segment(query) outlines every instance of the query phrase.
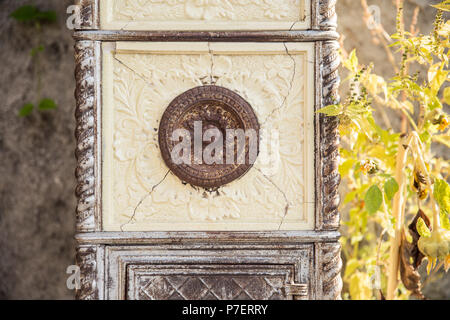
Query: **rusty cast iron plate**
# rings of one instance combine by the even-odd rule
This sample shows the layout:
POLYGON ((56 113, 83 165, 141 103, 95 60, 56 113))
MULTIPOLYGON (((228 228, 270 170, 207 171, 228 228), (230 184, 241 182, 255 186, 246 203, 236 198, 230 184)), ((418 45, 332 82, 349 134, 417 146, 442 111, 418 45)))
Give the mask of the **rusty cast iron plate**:
MULTIPOLYGON (((194 122, 201 121, 202 127, 202 135, 208 129, 218 128, 223 139, 223 144, 226 149, 226 129, 232 129, 255 130, 259 147, 259 124, 256 116, 250 104, 239 95, 231 90, 216 85, 205 85, 188 90, 177 97, 169 104, 162 117, 159 129, 159 144, 163 159, 172 172, 184 182, 196 186, 212 189, 217 188, 234 180, 245 174, 252 166, 249 160, 249 140, 245 138, 245 163, 227 164, 225 160, 225 149, 222 154, 224 159, 222 164, 215 163, 209 164, 204 162, 200 164, 194 154, 194 122), (188 131, 192 141, 190 163, 175 164, 171 156, 172 149, 182 140, 172 141, 172 133, 178 129, 184 129, 188 131)), ((202 150, 211 142, 203 142, 202 150)), ((235 159, 237 159, 237 148, 235 148, 235 159)))

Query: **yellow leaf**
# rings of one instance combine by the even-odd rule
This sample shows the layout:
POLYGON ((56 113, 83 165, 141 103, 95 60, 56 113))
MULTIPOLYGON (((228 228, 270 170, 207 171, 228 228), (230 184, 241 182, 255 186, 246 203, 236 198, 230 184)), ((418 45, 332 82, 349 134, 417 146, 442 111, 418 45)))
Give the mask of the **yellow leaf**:
POLYGON ((317 113, 322 113, 327 115, 328 116, 336 116, 342 113, 342 107, 339 105, 328 105, 318 110, 317 113))
POLYGON ((421 237, 422 237, 426 238, 431 236, 431 233, 429 229, 426 224, 422 218, 420 218, 417 220, 416 227, 417 231, 421 237))
POLYGON ((347 277, 354 273, 357 268, 359 267, 360 263, 358 260, 354 259, 349 259, 347 263, 346 264, 345 273, 344 277, 347 277))
POLYGON ((358 59, 356 55, 356 50, 354 49, 349 55, 348 59, 343 62, 343 64, 347 69, 351 71, 356 72, 358 68, 358 59))
POLYGON ((446 0, 438 4, 434 5, 431 5, 434 7, 438 9, 446 11, 450 11, 450 1, 448 0, 446 0))
POLYGON ((444 90, 443 97, 443 101, 445 104, 450 105, 450 87, 446 87, 444 90))
POLYGON ((353 274, 350 280, 350 282, 349 289, 352 300, 368 300, 372 299, 372 290, 369 286, 370 281, 370 277, 366 273, 358 272, 354 274, 353 274))
POLYGON ((434 79, 436 76, 439 69, 439 63, 436 63, 429 68, 428 73, 428 82, 431 83, 434 79))
POLYGON ((442 36, 447 36, 447 38, 450 33, 450 21, 447 21, 444 25, 443 24, 441 28, 438 32, 439 35, 442 36))

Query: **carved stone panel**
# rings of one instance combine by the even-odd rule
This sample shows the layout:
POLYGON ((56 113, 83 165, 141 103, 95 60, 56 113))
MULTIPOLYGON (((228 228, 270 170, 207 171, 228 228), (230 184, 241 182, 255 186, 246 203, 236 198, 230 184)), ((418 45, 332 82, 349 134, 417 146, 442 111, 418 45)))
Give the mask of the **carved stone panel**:
POLYGON ((188 276, 185 269, 175 266, 170 266, 166 269, 153 270, 147 267, 137 266, 130 266, 128 270, 129 274, 128 283, 129 287, 127 299, 134 300, 276 300, 287 299, 285 285, 290 283, 291 273, 289 269, 283 270, 276 265, 272 266, 268 265, 262 268, 257 266, 231 266, 226 265, 210 266, 199 265, 194 268, 190 268, 188 276))
MULTIPOLYGON (((77 188, 77 263, 80 267, 80 287, 76 294, 78 299, 339 299, 342 288, 339 229, 339 140, 337 119, 315 113, 320 107, 338 102, 339 64, 335 0, 76 0, 79 26, 74 31, 77 86, 76 90, 77 188), (206 123, 205 129, 217 128, 223 136, 227 128, 255 128, 257 140, 257 161, 231 166, 220 164, 174 166, 171 152, 174 146, 169 136, 177 129, 184 128, 192 138, 192 123, 199 119, 206 123)), ((251 148, 250 141, 244 140, 246 158, 251 148)))
MULTIPOLYGON (((117 43, 103 45, 103 127, 102 131, 103 151, 103 229, 107 231, 194 230, 312 230, 314 226, 314 103, 313 99, 314 81, 314 43, 264 43, 258 44, 230 43, 117 43), (159 144, 159 131, 164 112, 176 97, 193 88, 206 85, 220 86, 245 100, 255 117, 253 127, 259 127, 259 152, 255 163, 245 174, 225 185, 221 183, 213 191, 197 187, 200 183, 188 184, 170 170, 163 158, 159 144)), ((235 120, 244 115, 242 110, 235 120)))
POLYGON ((305 245, 293 250, 282 252, 275 250, 260 250, 256 252, 249 250, 213 250, 207 253, 200 250, 180 250, 167 248, 162 251, 157 248, 141 247, 127 247, 117 248, 111 247, 107 249, 108 273, 110 288, 108 299, 169 300, 240 300, 244 299, 259 300, 269 300, 306 299, 310 296, 313 284, 311 280, 313 261, 312 246, 305 245))
POLYGON ((308 29, 311 22, 311 0, 275 0, 271 1, 261 0, 212 0, 206 1, 188 0, 100 0, 101 25, 102 29, 120 30, 291 30, 308 29))

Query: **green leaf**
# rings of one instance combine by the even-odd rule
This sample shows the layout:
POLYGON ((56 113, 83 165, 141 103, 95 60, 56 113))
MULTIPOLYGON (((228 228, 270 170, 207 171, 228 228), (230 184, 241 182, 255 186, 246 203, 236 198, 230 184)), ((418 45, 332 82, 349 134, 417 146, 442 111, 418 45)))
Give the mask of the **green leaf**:
POLYGON ((445 212, 446 214, 450 213, 450 187, 448 183, 444 180, 440 179, 435 179, 433 195, 441 210, 445 212))
POLYGON ((55 11, 42 11, 35 6, 25 5, 12 12, 10 16, 18 21, 23 22, 36 22, 34 21, 43 22, 55 22, 57 19, 57 15, 55 11))
POLYGON ((382 193, 378 186, 376 185, 372 185, 368 190, 366 194, 364 199, 365 203, 366 210, 367 210, 369 214, 372 214, 379 210, 383 200, 382 197, 382 193))
POLYGON ((384 187, 384 191, 388 199, 388 200, 392 200, 395 194, 399 189, 399 188, 398 184, 394 178, 391 178, 385 182, 384 187))
POLYGON ((446 11, 450 11, 450 0, 447 0, 443 1, 443 2, 439 4, 433 5, 432 6, 438 9, 446 11))
POLYGON ((44 47, 43 45, 39 45, 39 46, 34 48, 30 51, 30 55, 33 57, 37 55, 37 53, 44 51, 44 47))
POLYGON ((34 6, 29 5, 25 5, 25 6, 20 7, 10 14, 11 17, 18 21, 23 22, 30 22, 35 20, 36 16, 38 13, 38 9, 34 6))
POLYGON ((49 110, 56 109, 56 103, 51 99, 45 98, 44 100, 43 98, 39 104, 38 109, 42 111, 45 110, 49 110))
POLYGON ((23 105, 21 109, 19 110, 18 115, 18 116, 22 117, 26 117, 26 116, 30 115, 34 108, 34 105, 32 103, 28 103, 24 105, 23 105))
POLYGON ((57 15, 55 11, 45 11, 41 12, 38 12, 37 16, 36 14, 36 19, 42 22, 55 22, 57 19, 57 15))
POLYGON ((327 106, 322 108, 317 111, 318 113, 322 113, 327 115, 328 116, 336 116, 342 113, 342 107, 339 105, 329 105, 327 106))
POLYGON ((431 236, 431 232, 427 226, 424 220, 420 217, 419 217, 417 221, 416 226, 417 231, 421 237, 429 237, 431 236))

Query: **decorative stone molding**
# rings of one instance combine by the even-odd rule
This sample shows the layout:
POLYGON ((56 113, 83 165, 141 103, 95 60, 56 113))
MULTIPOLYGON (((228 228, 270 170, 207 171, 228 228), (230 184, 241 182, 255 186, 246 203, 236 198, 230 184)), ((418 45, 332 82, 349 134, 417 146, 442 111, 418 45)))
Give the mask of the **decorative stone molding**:
MULTIPOLYGON (((207 8, 196 4, 194 0, 182 0, 175 4, 184 10, 175 9, 173 4, 171 10, 165 10, 165 14, 179 14, 174 19, 179 21, 169 26, 161 26, 160 22, 152 23, 150 9, 152 4, 139 1, 120 0, 119 4, 125 8, 113 9, 116 5, 113 0, 74 0, 80 7, 80 19, 81 25, 76 29, 81 30, 98 29, 121 30, 194 30, 205 29, 205 23, 212 23, 207 20, 202 21, 202 25, 193 25, 192 22, 187 21, 192 27, 186 27, 186 21, 181 21, 180 12, 186 11, 185 15, 190 19, 210 19, 216 16, 229 21, 235 21, 231 24, 227 23, 215 28, 213 24, 206 29, 209 30, 257 30, 264 30, 264 25, 257 21, 242 21, 238 25, 233 7, 225 6, 220 1, 216 7, 207 8), (149 21, 145 22, 146 14, 149 21), (110 12, 106 13, 106 7, 110 12)), ((266 11, 268 21, 273 20, 272 25, 265 28, 271 30, 297 30, 318 29, 326 31, 335 31, 337 26, 337 18, 335 7, 338 0, 302 0, 299 5, 298 12, 305 11, 297 17, 298 21, 291 21, 285 19, 285 14, 275 6, 264 3, 268 7, 266 11)), ((164 6, 170 6, 162 0, 149 0, 160 9, 164 6)), ((281 6, 283 10, 291 13, 297 11, 281 6)), ((253 15, 258 14, 258 11, 250 10, 253 15)), ((262 0, 254 0, 256 5, 262 0)), ((249 10, 246 10, 246 17, 248 17, 249 10)))
POLYGON ((76 170, 76 176, 78 183, 76 189, 76 196, 78 197, 77 214, 77 230, 81 232, 85 232, 98 230, 96 218, 97 216, 96 207, 99 200, 97 196, 96 185, 98 186, 97 175, 98 168, 96 164, 97 160, 95 154, 98 141, 96 137, 97 129, 96 123, 97 83, 99 80, 96 76, 96 59, 100 58, 96 52, 96 48, 99 44, 93 41, 78 41, 75 46, 75 55, 76 67, 75 71, 76 85, 75 95, 77 106, 75 115, 77 123, 75 134, 77 141, 77 147, 75 152, 78 162, 76 170))
MULTIPOLYGON (((304 78, 294 76, 301 73, 298 59, 289 46, 311 42, 316 49, 315 62, 313 55, 306 59, 308 66, 314 69, 315 109, 339 101, 338 91, 339 79, 337 70, 339 62, 336 26, 335 0, 311 0, 311 29, 302 29, 301 24, 294 24, 279 31, 256 31, 252 29, 228 31, 194 31, 116 30, 112 31, 100 30, 100 0, 77 0, 80 10, 80 28, 75 32, 76 88, 77 111, 75 115, 77 123, 76 132, 77 145, 76 152, 78 163, 76 171, 78 204, 77 209, 77 246, 76 262, 80 269, 81 288, 76 292, 77 299, 107 299, 113 296, 121 298, 134 297, 141 293, 148 295, 152 288, 144 280, 150 277, 173 282, 170 268, 156 277, 152 274, 155 263, 170 265, 175 257, 179 266, 185 264, 192 267, 192 278, 186 277, 186 283, 197 280, 195 263, 209 263, 212 256, 225 271, 232 259, 238 273, 243 260, 228 253, 239 251, 250 256, 257 253, 268 259, 263 268, 259 265, 260 257, 255 255, 255 269, 247 274, 249 279, 277 281, 277 276, 265 275, 279 270, 270 266, 279 264, 279 258, 270 252, 286 254, 288 266, 293 259, 306 266, 298 283, 286 284, 281 292, 282 298, 328 299, 339 299, 342 286, 340 275, 342 264, 338 239, 339 216, 338 207, 339 203, 338 186, 340 179, 338 172, 339 150, 338 119, 316 114, 312 119, 316 136, 315 145, 315 198, 316 216, 311 227, 292 230, 250 231, 244 228, 240 231, 230 232, 225 230, 212 232, 172 231, 105 231, 102 220, 103 203, 102 196, 102 162, 107 161, 102 153, 102 135, 100 128, 108 122, 101 118, 102 100, 101 87, 112 78, 105 75, 102 66, 105 55, 105 47, 125 51, 134 46, 134 51, 153 45, 155 41, 165 42, 170 47, 170 41, 184 41, 183 46, 178 45, 179 50, 203 43, 204 62, 180 71, 184 74, 195 74, 193 85, 216 84, 221 68, 229 67, 223 53, 229 42, 253 42, 249 47, 253 48, 268 42, 279 45, 286 61, 281 61, 278 65, 285 64, 287 71, 274 76, 280 77, 279 83, 303 82, 304 78), (123 269, 124 264, 113 256, 112 252, 117 252, 117 257, 127 258, 127 250, 138 257, 139 265, 133 270, 142 283, 132 295, 127 296, 127 280, 132 273, 123 269), (305 256, 296 251, 303 246, 311 247, 310 254, 305 256), (111 289, 112 280, 121 278, 121 284, 111 289), (297 60, 295 73, 290 64, 297 60), (214 48, 222 53, 215 55, 214 48)), ((235 87, 257 89, 265 86, 249 76, 245 84, 235 87)), ((148 79, 144 72, 149 65, 145 62, 134 77, 145 84, 148 79)), ((121 76, 127 75, 127 61, 124 54, 117 62, 123 70, 121 76)), ((214 279, 230 283, 229 289, 233 289, 232 279, 219 275, 214 279)), ((252 296, 258 297, 243 284, 237 289, 252 296)), ((259 292, 263 298, 282 287, 276 286, 266 292, 259 292)), ((185 287, 171 285, 179 293, 184 293, 185 287)), ((271 93, 267 99, 276 99, 280 104, 280 98, 271 93)), ((174 85, 181 78, 178 74, 169 85, 174 85)), ((211 280, 219 268, 206 275, 211 280)), ((209 292, 221 297, 211 285, 209 292)), ((242 69, 237 63, 231 68, 242 69)), ((157 294, 168 294, 162 289, 157 294)), ((307 167, 313 171, 314 164, 307 167)), ((258 105, 249 100, 252 106, 258 105)), ((314 103, 307 103, 313 108, 314 103)))
POLYGON ((198 300, 207 299, 222 300, 239 299, 256 300, 279 299, 288 300, 310 298, 314 294, 310 285, 314 277, 313 266, 313 245, 296 243, 295 249, 283 250, 287 247, 281 243, 274 245, 260 245, 254 244, 249 247, 249 243, 242 243, 240 247, 220 246, 211 245, 210 240, 209 243, 199 243, 195 245, 186 244, 182 247, 177 248, 171 245, 135 246, 108 246, 105 250, 105 260, 108 267, 104 272, 105 280, 108 284, 108 290, 105 294, 107 299, 187 299, 198 300), (232 249, 234 254, 223 254, 232 249))
MULTIPOLYGON (((320 145, 321 167, 321 176, 317 178, 321 180, 321 193, 322 217, 323 229, 332 230, 337 230, 339 226, 339 215, 338 208, 340 201, 338 189, 340 181, 340 176, 338 171, 339 161, 339 142, 338 121, 337 117, 329 117, 321 114, 319 117, 321 141, 320 145)), ((333 104, 339 101, 338 89, 340 80, 338 73, 338 69, 340 62, 338 51, 339 45, 337 41, 325 41, 322 47, 321 80, 322 88, 322 106, 333 104)))
POLYGON ((103 229, 109 231, 148 231, 193 230, 197 231, 244 230, 314 230, 314 171, 309 169, 314 167, 314 63, 314 43, 266 43, 262 44, 198 42, 189 46, 189 54, 185 51, 183 43, 161 43, 117 42, 115 48, 104 45, 103 84, 103 173, 103 229), (256 163, 240 178, 209 192, 186 184, 169 172, 162 160, 158 136, 158 126, 164 122, 162 116, 170 102, 185 91, 211 81, 216 85, 235 92, 246 99, 253 109, 258 120, 262 138, 256 163), (278 142, 278 151, 270 144, 278 142))
POLYGON ((317 17, 318 21, 319 28, 322 30, 336 30, 337 26, 337 15, 335 9, 336 4, 338 0, 318 0, 319 2, 319 8, 317 17))
POLYGON ((99 3, 100 11, 101 28, 105 30, 304 30, 309 29, 311 17, 311 0, 252 0, 244 1, 240 0, 214 1, 180 0, 173 1, 159 0, 103 0, 99 3))
POLYGON ((102 299, 103 295, 102 291, 103 285, 103 265, 104 263, 103 258, 104 250, 103 246, 97 246, 91 245, 83 246, 77 246, 76 259, 76 263, 79 268, 80 274, 80 280, 79 284, 80 286, 76 291, 76 299, 83 300, 93 300, 102 299))
POLYGON ((342 261, 340 255, 341 250, 341 246, 339 242, 333 243, 324 243, 320 244, 320 263, 319 265, 320 269, 322 292, 321 298, 324 300, 341 300, 342 281, 341 276, 342 265, 342 261))
POLYGON ((75 5, 80 6, 77 12, 78 14, 77 20, 80 24, 75 28, 80 30, 87 29, 85 30, 92 29, 99 29, 99 14, 98 12, 99 0, 75 0, 75 5))

